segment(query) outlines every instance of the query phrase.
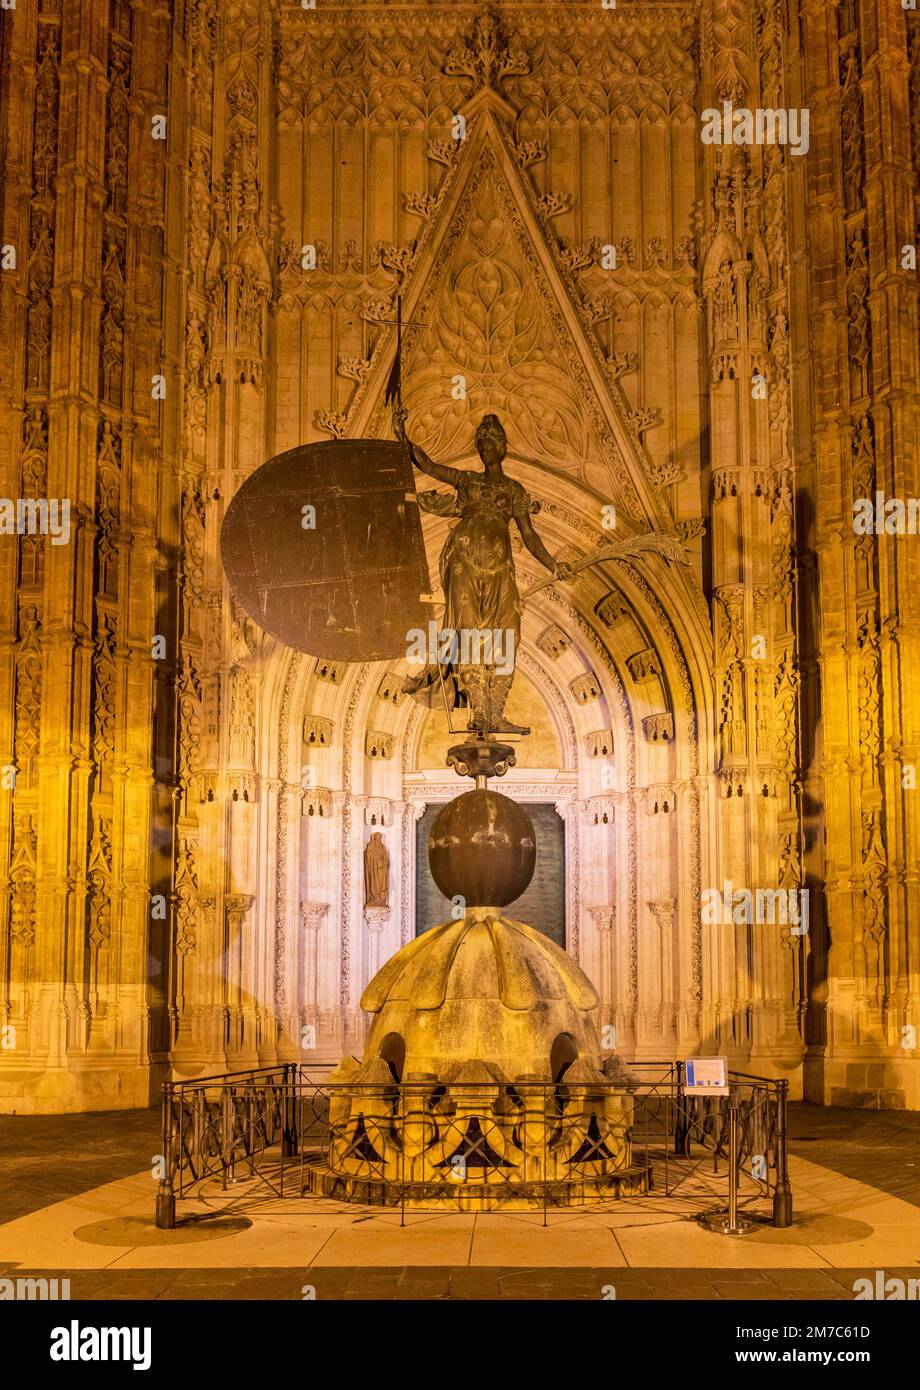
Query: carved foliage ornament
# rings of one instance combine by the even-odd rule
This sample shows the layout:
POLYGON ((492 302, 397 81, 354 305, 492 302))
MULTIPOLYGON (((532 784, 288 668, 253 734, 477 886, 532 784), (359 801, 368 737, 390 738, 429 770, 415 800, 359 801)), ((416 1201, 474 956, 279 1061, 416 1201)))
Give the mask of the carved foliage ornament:
POLYGON ((521 76, 530 73, 530 63, 526 52, 516 40, 509 40, 497 10, 491 6, 476 16, 470 33, 457 41, 450 50, 445 61, 444 70, 447 74, 471 78, 476 87, 497 88, 502 79, 511 76, 521 76))

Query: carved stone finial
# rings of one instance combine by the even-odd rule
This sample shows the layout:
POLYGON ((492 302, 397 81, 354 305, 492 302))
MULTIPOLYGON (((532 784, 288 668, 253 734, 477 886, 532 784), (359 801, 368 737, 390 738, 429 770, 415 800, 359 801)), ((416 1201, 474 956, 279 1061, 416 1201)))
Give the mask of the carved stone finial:
POLYGON ((490 6, 476 16, 469 34, 457 40, 448 52, 443 69, 446 74, 471 77, 477 87, 498 89, 498 85, 505 77, 525 75, 530 72, 530 60, 521 45, 507 38, 499 12, 490 6))

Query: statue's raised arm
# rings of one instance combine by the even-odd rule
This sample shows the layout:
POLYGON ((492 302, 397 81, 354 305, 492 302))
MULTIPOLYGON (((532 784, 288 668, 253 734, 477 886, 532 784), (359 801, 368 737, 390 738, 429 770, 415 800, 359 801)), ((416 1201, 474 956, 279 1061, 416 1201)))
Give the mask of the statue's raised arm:
POLYGON ((394 406, 394 422, 397 438, 407 446, 414 466, 427 475, 456 488, 462 471, 446 465, 439 464, 432 460, 420 446, 409 440, 405 427, 406 413, 404 407, 394 406))

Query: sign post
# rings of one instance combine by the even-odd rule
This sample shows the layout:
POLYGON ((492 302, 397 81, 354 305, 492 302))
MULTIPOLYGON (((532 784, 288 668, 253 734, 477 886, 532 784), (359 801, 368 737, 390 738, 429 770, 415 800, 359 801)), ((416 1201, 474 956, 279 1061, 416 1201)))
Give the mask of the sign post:
POLYGON ((755 1222, 738 1215, 738 1186, 740 1151, 740 1137, 737 1092, 730 1087, 728 1079, 727 1057, 693 1057, 684 1062, 685 1079, 684 1093, 688 1096, 725 1098, 728 1115, 729 1141, 728 1206, 701 1213, 697 1218, 700 1223, 713 1232, 732 1236, 744 1235, 755 1228, 755 1222))

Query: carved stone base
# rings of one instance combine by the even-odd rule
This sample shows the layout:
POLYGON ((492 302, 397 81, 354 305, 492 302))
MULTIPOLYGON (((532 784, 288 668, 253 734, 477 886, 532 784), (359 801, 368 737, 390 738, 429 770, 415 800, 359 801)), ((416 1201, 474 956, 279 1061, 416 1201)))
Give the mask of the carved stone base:
POLYGON ((410 1207, 425 1207, 442 1204, 461 1211, 530 1210, 542 1207, 567 1208, 598 1199, 615 1200, 647 1194, 653 1184, 653 1165, 646 1158, 613 1172, 588 1176, 580 1174, 577 1180, 527 1183, 459 1181, 455 1184, 415 1182, 395 1183, 372 1178, 344 1176, 333 1171, 320 1155, 304 1160, 305 1187, 314 1195, 369 1205, 394 1206, 403 1201, 410 1207))

